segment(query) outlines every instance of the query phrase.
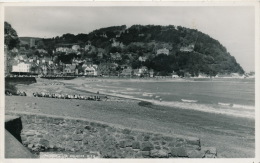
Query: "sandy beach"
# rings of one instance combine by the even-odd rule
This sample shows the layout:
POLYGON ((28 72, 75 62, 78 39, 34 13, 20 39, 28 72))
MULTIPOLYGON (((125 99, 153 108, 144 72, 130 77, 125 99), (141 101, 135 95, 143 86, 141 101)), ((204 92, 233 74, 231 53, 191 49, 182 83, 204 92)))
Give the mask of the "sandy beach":
MULTIPOLYGON (((72 99, 58 99, 34 97, 32 95, 33 92, 49 92, 73 94, 88 95, 96 95, 96 88, 87 89, 83 84, 94 82, 112 82, 115 80, 123 82, 125 79, 105 79, 88 78, 84 79, 64 80, 57 80, 37 79, 37 83, 29 85, 17 85, 18 89, 26 92, 28 97, 12 96, 6 96, 6 114, 10 111, 15 112, 25 112, 49 114, 90 119, 93 120, 140 130, 149 131, 181 136, 191 136, 200 138, 202 146, 212 146, 217 148, 219 158, 250 158, 254 157, 255 135, 254 119, 231 116, 213 113, 181 108, 156 105, 142 106, 138 105, 140 99, 130 99, 123 97, 108 96, 109 101, 88 101, 72 99)), ((134 82, 147 82, 151 80, 130 79, 134 82)), ((169 81, 168 79, 158 81, 158 82, 169 81)), ((106 96, 101 93, 100 96, 106 96)))

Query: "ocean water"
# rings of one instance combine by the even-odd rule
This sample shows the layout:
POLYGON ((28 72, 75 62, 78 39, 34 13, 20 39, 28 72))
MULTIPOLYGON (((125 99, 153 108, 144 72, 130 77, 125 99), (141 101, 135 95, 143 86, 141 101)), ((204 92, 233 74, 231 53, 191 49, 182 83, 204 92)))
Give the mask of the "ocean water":
POLYGON ((159 105, 163 105, 173 107, 178 107, 184 109, 192 109, 202 111, 241 117, 254 118, 255 100, 255 83, 254 79, 215 79, 211 81, 189 81, 185 82, 181 81, 167 82, 150 82, 152 81, 146 82, 142 81, 142 82, 128 80, 120 81, 101 82, 93 83, 93 85, 86 84, 86 87, 93 88, 101 93, 107 93, 113 95, 118 95, 124 97, 128 97, 132 98, 141 99, 152 102, 159 105))

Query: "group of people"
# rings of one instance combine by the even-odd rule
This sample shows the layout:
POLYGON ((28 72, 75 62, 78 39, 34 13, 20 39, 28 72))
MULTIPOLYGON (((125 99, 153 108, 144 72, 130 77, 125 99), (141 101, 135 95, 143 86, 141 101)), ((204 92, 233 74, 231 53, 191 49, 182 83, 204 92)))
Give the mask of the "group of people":
POLYGON ((38 93, 40 92, 37 92, 33 93, 33 96, 36 97, 44 97, 51 98, 66 99, 72 99, 87 100, 101 101, 101 100, 100 96, 91 96, 75 95, 64 94, 54 93, 48 93, 42 92, 38 93))
POLYGON ((7 96, 17 95, 18 96, 27 96, 27 94, 23 91, 18 91, 15 93, 9 92, 11 91, 6 90, 5 93, 7 96))

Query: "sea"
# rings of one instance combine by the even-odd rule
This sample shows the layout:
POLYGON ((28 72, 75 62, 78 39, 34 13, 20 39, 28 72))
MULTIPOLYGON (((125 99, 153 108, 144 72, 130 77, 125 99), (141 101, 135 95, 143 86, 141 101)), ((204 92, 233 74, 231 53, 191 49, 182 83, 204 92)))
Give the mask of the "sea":
POLYGON ((85 84, 84 86, 99 92, 112 95, 141 100, 148 101, 158 105, 168 106, 170 108, 174 108, 189 109, 201 111, 240 117, 251 118, 255 117, 255 79, 213 79, 206 81, 195 81, 191 80, 185 81, 157 81, 131 80, 109 80, 109 82, 96 82, 91 84, 85 84))

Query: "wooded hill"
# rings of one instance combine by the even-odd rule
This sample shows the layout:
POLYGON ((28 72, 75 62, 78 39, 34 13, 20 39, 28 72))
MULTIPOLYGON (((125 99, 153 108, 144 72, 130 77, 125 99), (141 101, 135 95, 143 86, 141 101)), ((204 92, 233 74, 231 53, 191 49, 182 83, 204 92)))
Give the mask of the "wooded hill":
POLYGON ((220 42, 197 30, 178 26, 168 25, 170 26, 150 25, 134 25, 128 28, 124 25, 122 26, 114 26, 95 30, 87 34, 80 34, 76 35, 70 34, 65 34, 59 37, 44 39, 38 42, 38 48, 42 48, 48 51, 49 55, 57 56, 61 59, 64 57, 76 57, 80 59, 91 58, 94 64, 113 62, 117 63, 119 65, 127 65, 132 67, 133 69, 145 66, 149 69, 153 69, 157 75, 168 75, 174 71, 179 75, 183 76, 186 72, 192 76, 197 76, 201 73, 213 76, 217 74, 244 73, 243 68, 237 63, 235 59, 220 42), (80 55, 61 55, 60 53, 54 52, 57 47, 71 46, 76 44, 84 48, 86 45, 90 45, 90 50, 86 51, 82 49, 80 55), (122 56, 120 60, 111 60, 111 55, 116 53, 118 53, 122 56), (169 51, 169 55, 158 54, 158 50, 165 48, 169 51), (138 60, 140 56, 146 58, 145 62, 138 60), (99 53, 104 54, 100 59, 99 53))

